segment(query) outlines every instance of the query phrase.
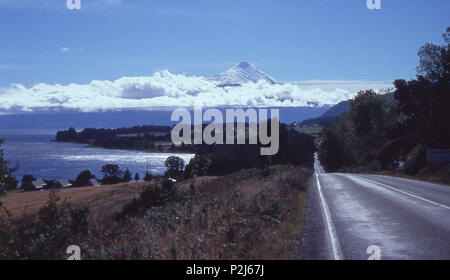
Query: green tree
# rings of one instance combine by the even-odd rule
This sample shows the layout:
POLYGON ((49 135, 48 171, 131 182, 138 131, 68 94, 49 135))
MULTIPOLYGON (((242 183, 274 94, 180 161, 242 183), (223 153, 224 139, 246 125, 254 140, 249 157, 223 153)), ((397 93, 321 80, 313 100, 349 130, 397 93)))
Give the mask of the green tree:
POLYGON ((349 113, 349 131, 351 139, 349 143, 353 152, 353 157, 357 164, 368 164, 374 160, 376 156, 379 147, 389 140, 396 125, 394 116, 392 110, 393 106, 386 101, 386 95, 382 95, 378 94, 372 90, 366 90, 359 93, 351 102, 351 107, 349 113))
POLYGON ((178 178, 183 176, 183 175, 185 164, 184 160, 179 157, 175 156, 171 156, 167 158, 165 162, 166 172, 165 171, 166 176, 171 177, 178 178))
POLYGON ((21 188, 24 190, 27 190, 32 187, 31 183, 36 179, 33 175, 29 174, 27 174, 23 176, 21 184, 21 188))
POLYGON ((102 167, 102 173, 104 174, 103 183, 110 184, 114 184, 120 182, 121 177, 123 173, 120 169, 118 165, 114 164, 107 164, 102 167))
POLYGON ((402 80, 396 80, 394 84, 396 88, 395 97, 398 103, 398 112, 402 117, 406 132, 414 138, 416 143, 424 144, 430 147, 443 148, 449 148, 450 138, 450 111, 448 107, 450 103, 450 29, 449 27, 443 37, 447 44, 440 46, 429 43, 421 47, 418 53, 420 62, 417 68, 418 74, 417 79, 408 81, 402 80))
POLYGON ((448 81, 450 66, 449 50, 450 40, 450 27, 448 27, 445 33, 442 35, 447 44, 441 46, 429 43, 426 44, 420 48, 418 54, 420 62, 417 68, 418 75, 425 77, 430 80, 436 82, 443 79, 448 81))
POLYGON ((90 180, 94 177, 89 170, 84 170, 77 176, 76 181, 76 185, 81 186, 87 186, 90 184, 90 180))
POLYGON ((389 95, 382 95, 378 94, 372 90, 360 91, 350 104, 350 111, 339 116, 333 124, 324 129, 319 153, 319 157, 326 170, 331 171, 336 171, 343 167, 347 167, 355 165, 365 165, 376 164, 376 159, 377 153, 380 147, 391 138, 393 132, 397 126, 396 117, 393 110, 393 105, 387 101, 389 95))
POLYGON ((391 167, 394 159, 404 157, 415 148, 416 154, 416 160, 409 166, 417 166, 408 171, 413 173, 417 172, 416 167, 426 164, 424 157, 424 147, 450 148, 450 111, 448 107, 450 103, 450 27, 443 36, 447 44, 440 46, 432 44, 427 44, 420 48, 418 54, 420 62, 417 68, 418 74, 416 79, 408 81, 398 80, 394 81, 395 89, 392 100, 391 94, 380 95, 371 90, 360 92, 351 102, 350 111, 341 115, 333 124, 324 129, 319 155, 320 159, 328 171, 334 171, 344 167, 367 165, 371 167, 391 167))
POLYGON ((131 180, 131 174, 129 170, 128 171, 128 167, 124 173, 122 181, 123 180, 125 182, 130 182, 131 180))
POLYGON ((136 173, 134 179, 135 181, 139 181, 140 180, 139 173, 136 173))
POLYGON ((12 174, 13 173, 15 172, 17 168, 10 168, 9 163, 4 158, 4 152, 2 148, 1 150, 1 146, 5 140, 0 138, 0 196, 5 194, 8 189, 14 188, 14 186, 17 186, 17 181, 12 174))
POLYGON ((188 165, 186 166, 185 171, 185 177, 188 178, 208 175, 210 164, 211 166, 211 161, 205 154, 200 152, 195 155, 190 161, 188 165))
POLYGON ((145 176, 144 177, 144 181, 148 182, 152 181, 153 177, 151 173, 150 172, 146 172, 145 176))

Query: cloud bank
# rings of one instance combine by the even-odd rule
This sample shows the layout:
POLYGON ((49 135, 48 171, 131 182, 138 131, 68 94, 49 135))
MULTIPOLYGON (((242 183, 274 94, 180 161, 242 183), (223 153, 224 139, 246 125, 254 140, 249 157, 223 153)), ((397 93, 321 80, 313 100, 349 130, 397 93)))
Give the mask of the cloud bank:
POLYGON ((191 107, 195 102, 199 102, 206 106, 218 107, 222 106, 283 107, 318 106, 334 104, 352 98, 357 92, 365 87, 374 89, 387 88, 393 85, 386 83, 369 83, 345 81, 319 81, 303 83, 286 83, 272 85, 262 80, 257 83, 248 83, 238 87, 218 87, 218 83, 203 77, 174 74, 167 71, 155 72, 152 76, 132 77, 123 77, 113 81, 93 81, 88 84, 71 84, 67 85, 38 83, 30 88, 20 84, 13 84, 9 87, 0 89, 0 112, 5 113, 69 110, 85 112, 91 112, 122 109, 136 109, 149 110, 164 107, 191 107))

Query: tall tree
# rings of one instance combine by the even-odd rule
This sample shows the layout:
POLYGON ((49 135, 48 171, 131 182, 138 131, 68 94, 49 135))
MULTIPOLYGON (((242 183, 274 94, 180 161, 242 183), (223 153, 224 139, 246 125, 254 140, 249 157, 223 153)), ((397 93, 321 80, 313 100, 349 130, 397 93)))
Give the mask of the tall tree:
POLYGON ((398 102, 398 113, 404 116, 404 124, 409 134, 415 137, 416 142, 424 144, 433 147, 449 148, 450 138, 450 112, 449 108, 450 104, 450 29, 449 27, 443 37, 447 44, 440 46, 429 43, 421 47, 418 53, 420 62, 417 68, 418 74, 417 79, 408 81, 402 80, 396 80, 394 84, 396 88, 395 97, 398 102))
POLYGON ((76 184, 79 186, 87 186, 90 184, 90 180, 95 177, 94 176, 89 170, 84 170, 77 176, 76 180, 76 184))
POLYGON ((120 170, 119 166, 115 164, 107 164, 102 167, 102 173, 104 174, 103 183, 110 184, 114 184, 120 182, 122 174, 123 174, 122 170, 120 170))
POLYGON ((8 189, 12 189, 16 187, 17 185, 17 181, 13 175, 11 174, 14 173, 17 168, 10 168, 9 163, 4 158, 4 152, 2 148, 1 150, 1 146, 5 140, 0 138, 0 196, 5 194, 8 189))
POLYGON ((130 182, 132 178, 130 177, 132 176, 131 173, 128 168, 127 168, 125 172, 124 171, 123 179, 121 179, 125 182, 130 182))
POLYGON ((171 156, 166 159, 165 163, 166 169, 166 176, 178 178, 176 177, 182 177, 185 165, 185 164, 184 160, 179 157, 173 156, 171 156))

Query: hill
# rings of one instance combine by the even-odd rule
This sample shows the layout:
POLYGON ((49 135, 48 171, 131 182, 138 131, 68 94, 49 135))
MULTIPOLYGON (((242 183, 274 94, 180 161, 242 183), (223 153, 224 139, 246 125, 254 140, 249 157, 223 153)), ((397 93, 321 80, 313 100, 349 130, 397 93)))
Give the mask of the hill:
MULTIPOLYGON (((310 118, 305 120, 300 123, 300 126, 326 126, 332 123, 342 114, 350 110, 350 104, 352 100, 345 100, 335 105, 330 108, 320 116, 315 118, 310 118)), ((387 93, 383 95, 384 100, 390 103, 394 102, 394 98, 393 93, 387 93)))

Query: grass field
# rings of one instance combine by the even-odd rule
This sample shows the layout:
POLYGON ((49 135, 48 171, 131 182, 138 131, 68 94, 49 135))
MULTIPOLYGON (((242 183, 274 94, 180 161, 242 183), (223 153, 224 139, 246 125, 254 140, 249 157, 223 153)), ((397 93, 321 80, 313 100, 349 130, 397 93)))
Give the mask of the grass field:
POLYGON ((14 258, 64 258, 67 244, 78 244, 83 250, 83 259, 297 259, 299 255, 297 249, 300 241, 307 187, 313 170, 288 166, 277 166, 270 168, 268 175, 257 169, 244 170, 230 175, 218 177, 203 177, 182 181, 171 187, 156 182, 150 183, 136 182, 107 186, 64 189, 55 194, 60 198, 54 206, 48 198, 51 192, 47 191, 10 194, 2 199, 7 210, 11 213, 10 224, 3 222, 3 230, 10 236, 7 244, 0 244, 5 258, 9 258, 9 252, 14 252, 14 258), (71 213, 70 207, 66 209, 63 200, 79 206, 84 205, 90 208, 88 222, 85 229, 74 234, 66 226, 73 228, 72 218, 62 213, 71 213), (38 213, 33 224, 30 215, 38 213), (41 226, 49 221, 48 226, 41 226))
MULTIPOLYGON (((121 210, 123 206, 141 193, 145 182, 131 182, 113 185, 106 185, 94 187, 82 187, 61 189, 57 192, 60 199, 69 203, 76 205, 85 205, 89 207, 92 219, 106 219, 116 212, 121 210)), ((12 219, 20 219, 21 216, 28 215, 33 215, 37 213, 39 209, 47 203, 50 191, 45 189, 44 191, 8 193, 8 195, 0 197, 0 201, 10 214, 12 219)))

